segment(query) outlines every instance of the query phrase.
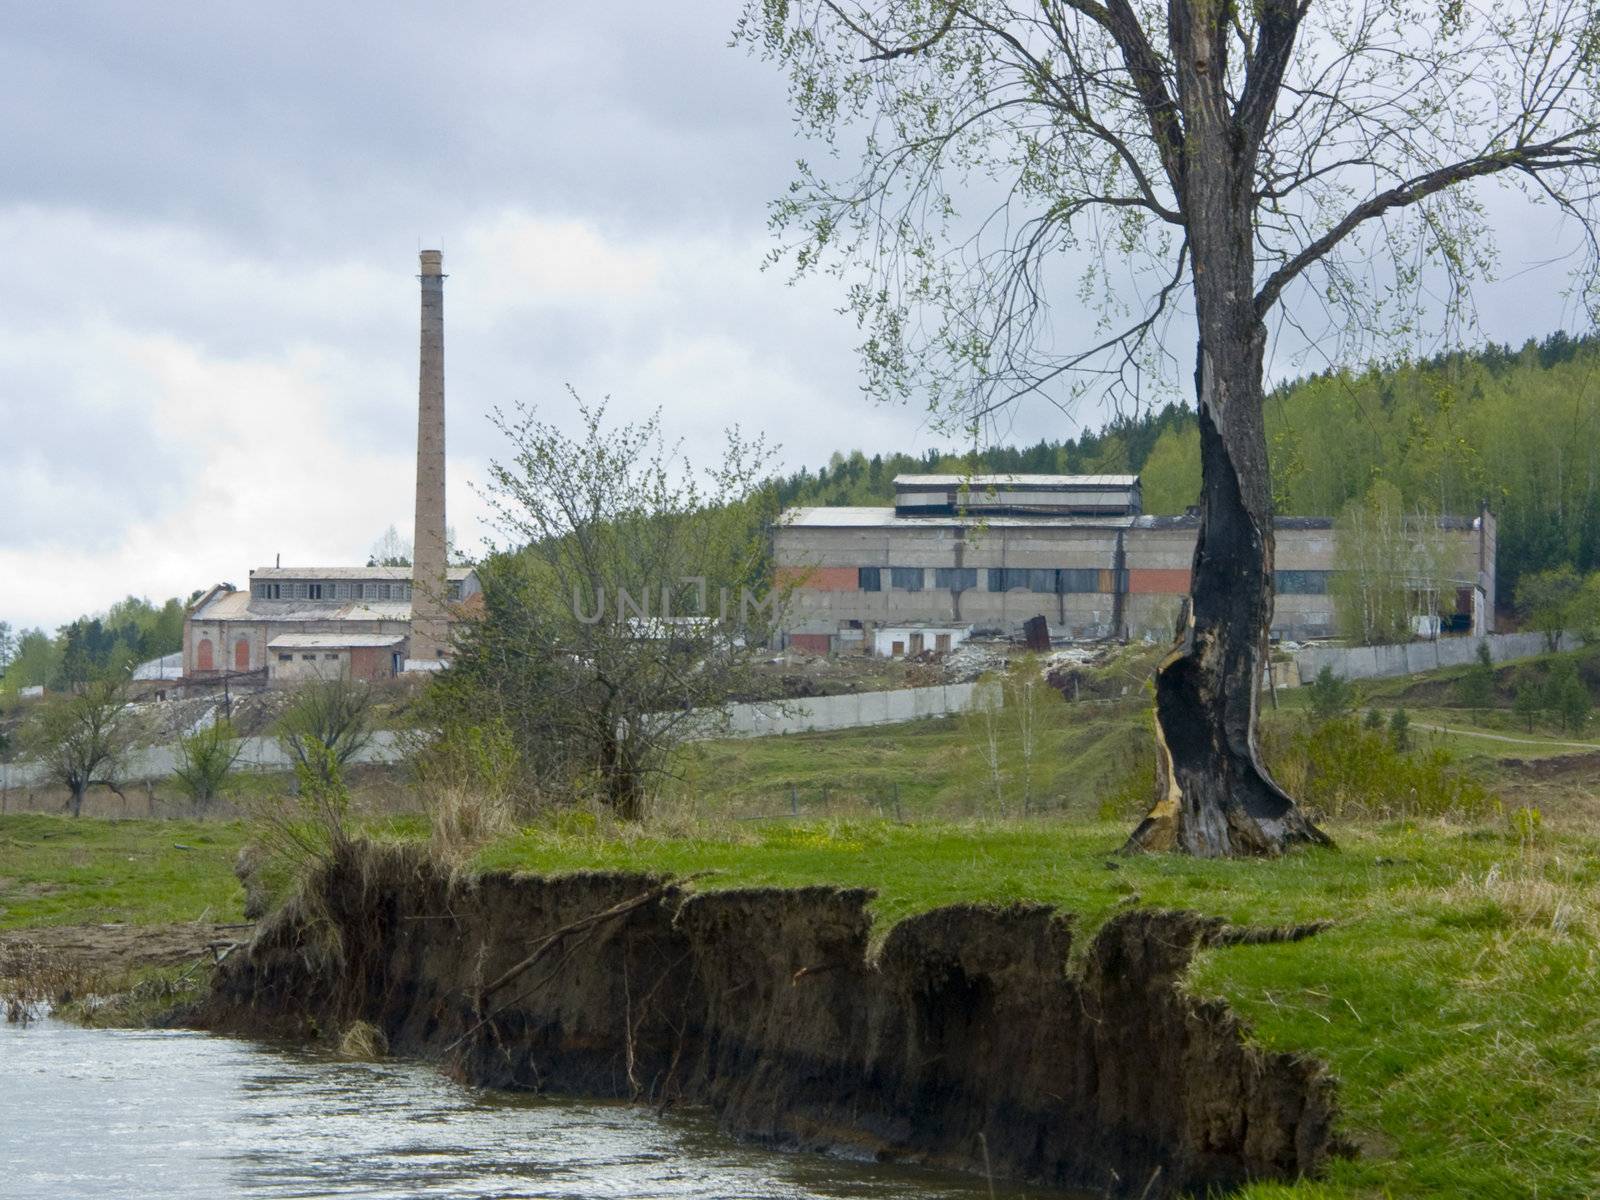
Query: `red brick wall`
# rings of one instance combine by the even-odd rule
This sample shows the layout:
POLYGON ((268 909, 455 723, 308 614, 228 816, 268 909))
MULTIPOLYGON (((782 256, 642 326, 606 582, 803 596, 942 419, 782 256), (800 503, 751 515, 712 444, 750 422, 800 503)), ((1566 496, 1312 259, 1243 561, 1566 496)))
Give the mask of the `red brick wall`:
POLYGON ((1187 568, 1173 569, 1144 569, 1130 568, 1128 572, 1128 594, 1165 594, 1182 595, 1188 593, 1190 586, 1190 572, 1187 568))
POLYGON ((368 680, 388 678, 392 675, 391 649, 383 647, 358 647, 350 649, 350 674, 352 678, 368 680))
POLYGON ((792 647, 810 653, 822 655, 829 653, 830 647, 830 634, 791 634, 788 641, 792 647))

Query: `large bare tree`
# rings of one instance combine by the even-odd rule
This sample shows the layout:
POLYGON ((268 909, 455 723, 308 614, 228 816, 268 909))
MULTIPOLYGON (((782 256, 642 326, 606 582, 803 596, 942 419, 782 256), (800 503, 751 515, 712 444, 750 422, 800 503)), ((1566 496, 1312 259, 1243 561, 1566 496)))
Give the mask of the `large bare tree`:
POLYGON ((1265 353, 1272 324, 1335 358, 1437 316, 1447 331, 1471 316, 1467 285, 1494 265, 1481 185, 1496 180, 1568 218, 1576 255, 1590 265, 1598 117, 1592 0, 1253 0, 875 0, 749 0, 734 36, 785 67, 801 129, 827 142, 831 172, 804 164, 773 221, 798 271, 827 267, 853 274, 847 302, 863 326, 867 390, 891 401, 921 392, 934 410, 978 423, 1030 393, 1067 403, 1089 388, 1134 389, 1179 364, 1162 344, 1175 319, 1193 320, 1203 479, 1190 608, 1157 685, 1161 793, 1129 846, 1216 855, 1277 852, 1294 843, 1327 840, 1262 767, 1256 748, 1257 690, 1272 602, 1273 523, 1263 420, 1265 353), (1088 320, 1049 305, 1066 288, 1088 320))

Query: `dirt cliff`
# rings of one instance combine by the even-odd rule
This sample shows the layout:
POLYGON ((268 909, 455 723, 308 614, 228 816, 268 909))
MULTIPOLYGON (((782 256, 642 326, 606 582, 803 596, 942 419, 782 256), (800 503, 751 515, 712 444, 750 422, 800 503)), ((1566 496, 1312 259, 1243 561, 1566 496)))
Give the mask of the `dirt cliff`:
POLYGON ((330 1037, 356 1018, 378 1026, 395 1052, 432 1059, 476 1084, 709 1105, 731 1131, 766 1142, 925 1162, 1046 1185, 1153 1197, 1316 1172, 1334 1152, 1335 1083, 1318 1062, 1252 1047, 1227 1005, 1188 997, 1178 983, 1193 953, 1221 930, 1218 922, 1191 914, 1135 909, 1103 925, 1069 974, 1072 917, 1042 906, 950 907, 900 922, 870 956, 869 891, 823 888, 693 892, 665 880, 629 875, 454 877, 411 850, 358 847, 317 877, 225 964, 199 1022, 220 1031, 330 1037))

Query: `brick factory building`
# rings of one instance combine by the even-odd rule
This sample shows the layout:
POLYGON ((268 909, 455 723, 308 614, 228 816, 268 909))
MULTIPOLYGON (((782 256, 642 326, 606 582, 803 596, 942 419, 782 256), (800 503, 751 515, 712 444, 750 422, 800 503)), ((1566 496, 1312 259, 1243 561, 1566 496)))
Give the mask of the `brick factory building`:
MULTIPOLYGON (((779 581, 794 587, 785 617, 785 643, 815 652, 871 651, 881 627, 903 627, 907 648, 935 650, 970 628, 1016 634, 1027 620, 1042 615, 1056 638, 1170 637, 1189 581, 1198 517, 1144 515, 1138 476, 910 475, 896 477, 893 507, 811 507, 786 510, 773 532, 779 581)), ((1330 636, 1334 625, 1330 580, 1336 563, 1334 522, 1329 518, 1284 517, 1276 521, 1274 636, 1296 639, 1330 636)), ((1440 518, 1452 594, 1440 597, 1439 609, 1445 629, 1470 633, 1493 630, 1496 523, 1487 509, 1474 518, 1440 518)))
MULTIPOLYGON (((413 623, 412 568, 365 567, 361 568, 263 568, 252 572, 247 590, 219 583, 191 608, 185 624, 183 651, 186 679, 254 675, 257 680, 276 684, 335 677, 375 680, 399 675, 405 668, 413 623)), ((480 586, 472 568, 456 567, 448 569, 445 602, 469 607, 480 586)))

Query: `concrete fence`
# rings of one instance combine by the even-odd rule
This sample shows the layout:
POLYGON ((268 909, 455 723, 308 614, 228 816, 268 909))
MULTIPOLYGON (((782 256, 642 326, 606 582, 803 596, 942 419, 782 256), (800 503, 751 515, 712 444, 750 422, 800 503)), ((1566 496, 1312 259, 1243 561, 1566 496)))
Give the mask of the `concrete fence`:
MULTIPOLYGON (((945 716, 969 710, 989 685, 967 683, 812 698, 775 703, 743 703, 705 712, 692 736, 702 738, 725 737, 755 737, 786 733, 831 730, 895 723, 926 717, 945 716)), ((176 745, 141 747, 127 756, 118 781, 137 782, 171 777, 179 759, 176 745)), ((273 737, 241 738, 244 747, 235 769, 288 772, 292 763, 273 737)), ((357 763, 394 763, 403 757, 402 735, 391 731, 376 731, 368 745, 351 760, 357 763)), ((36 762, 0 764, 0 790, 21 790, 46 784, 46 771, 36 762)))
POLYGON ((998 690, 992 684, 966 683, 808 698, 774 703, 744 703, 731 705, 722 710, 706 710, 695 736, 702 738, 727 737, 757 737, 788 733, 826 731, 898 723, 926 717, 948 716, 970 710, 987 694, 998 700, 998 690))
MULTIPOLYGON (((1388 678, 1416 674, 1445 667, 1467 665, 1476 660, 1479 644, 1489 644, 1491 657, 1497 663, 1530 657, 1547 652, 1545 635, 1538 633, 1518 633, 1453 637, 1398 645, 1363 647, 1307 647, 1294 655, 1301 683, 1310 683, 1325 665, 1330 667, 1334 675, 1347 679, 1388 678)), ((1560 649, 1574 649, 1578 642, 1569 633, 1560 638, 1560 649)))

